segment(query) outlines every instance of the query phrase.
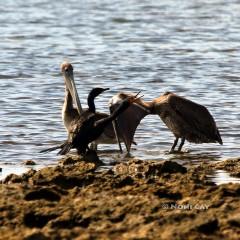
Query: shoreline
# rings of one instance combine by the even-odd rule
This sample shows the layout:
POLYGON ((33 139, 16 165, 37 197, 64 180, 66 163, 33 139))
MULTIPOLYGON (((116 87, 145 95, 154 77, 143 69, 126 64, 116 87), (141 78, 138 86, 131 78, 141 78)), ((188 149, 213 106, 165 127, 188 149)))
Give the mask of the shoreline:
POLYGON ((58 166, 43 168, 37 171, 31 170, 19 176, 14 174, 9 175, 1 184, 0 216, 1 221, 1 234, 0 239, 108 239, 217 239, 221 238, 230 239, 239 239, 240 215, 239 211, 240 201, 240 183, 232 183, 217 185, 208 179, 207 174, 210 170, 225 170, 235 177, 240 177, 240 158, 229 159, 221 162, 200 165, 187 168, 173 161, 149 161, 133 160, 116 164, 111 170, 95 171, 101 162, 89 162, 83 161, 79 158, 66 157, 58 166))

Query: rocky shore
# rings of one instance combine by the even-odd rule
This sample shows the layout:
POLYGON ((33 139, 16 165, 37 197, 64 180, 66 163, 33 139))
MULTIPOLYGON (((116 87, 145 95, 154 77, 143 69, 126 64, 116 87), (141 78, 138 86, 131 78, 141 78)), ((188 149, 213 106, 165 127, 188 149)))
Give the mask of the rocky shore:
POLYGON ((205 163, 199 166, 186 168, 175 162, 167 161, 163 162, 134 160, 117 164, 111 170, 95 171, 102 162, 86 161, 77 158, 67 157, 57 167, 47 167, 38 171, 32 170, 20 176, 12 174, 2 181, 1 187, 0 210, 0 239, 23 239, 27 240, 64 239, 192 239, 240 239, 240 183, 217 185, 209 180, 207 176, 208 170, 223 169, 230 172, 232 176, 240 177, 240 158, 232 159, 213 164, 205 163))

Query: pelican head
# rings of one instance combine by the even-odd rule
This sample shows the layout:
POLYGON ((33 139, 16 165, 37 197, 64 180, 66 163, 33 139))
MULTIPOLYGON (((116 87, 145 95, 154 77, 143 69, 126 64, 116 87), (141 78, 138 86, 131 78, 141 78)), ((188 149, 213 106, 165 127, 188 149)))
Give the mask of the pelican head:
POLYGON ((76 104, 77 108, 77 110, 79 113, 80 115, 82 112, 82 108, 79 97, 77 91, 76 86, 74 81, 73 66, 68 62, 63 62, 61 65, 61 71, 64 77, 66 88, 70 93, 75 104, 76 104))

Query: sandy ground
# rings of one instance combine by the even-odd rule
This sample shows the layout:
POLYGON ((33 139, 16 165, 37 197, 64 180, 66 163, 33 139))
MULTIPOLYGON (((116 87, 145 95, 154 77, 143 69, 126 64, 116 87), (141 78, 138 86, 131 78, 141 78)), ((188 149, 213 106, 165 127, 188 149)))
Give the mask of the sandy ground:
POLYGON ((0 239, 32 239, 36 240, 55 239, 183 239, 240 239, 240 183, 216 185, 207 178, 207 171, 217 169, 223 169, 229 171, 233 176, 240 177, 240 158, 232 159, 214 164, 203 164, 197 167, 186 168, 175 162, 138 161, 134 160, 115 165, 113 169, 100 172, 96 170, 100 162, 90 162, 68 157, 55 167, 49 167, 36 171, 32 170, 20 176, 11 174, 1 183, 0 214, 0 239))

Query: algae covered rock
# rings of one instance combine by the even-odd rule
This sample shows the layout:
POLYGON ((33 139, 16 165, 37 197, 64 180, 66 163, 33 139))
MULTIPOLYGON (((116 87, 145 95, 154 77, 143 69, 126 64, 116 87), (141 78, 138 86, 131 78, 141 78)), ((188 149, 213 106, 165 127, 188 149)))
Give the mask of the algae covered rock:
POLYGON ((153 161, 148 161, 130 160, 132 161, 121 163, 119 164, 114 167, 114 172, 119 175, 129 175, 141 177, 160 176, 166 173, 172 174, 173 173, 179 173, 183 174, 187 172, 187 169, 181 165, 176 162, 168 161, 159 162, 153 161))

